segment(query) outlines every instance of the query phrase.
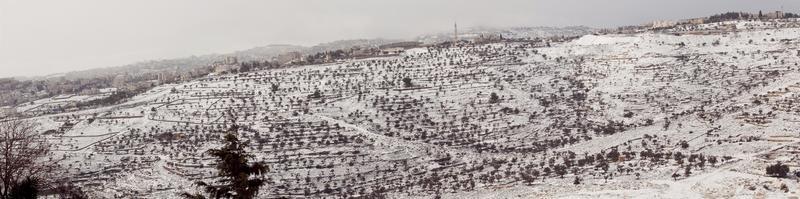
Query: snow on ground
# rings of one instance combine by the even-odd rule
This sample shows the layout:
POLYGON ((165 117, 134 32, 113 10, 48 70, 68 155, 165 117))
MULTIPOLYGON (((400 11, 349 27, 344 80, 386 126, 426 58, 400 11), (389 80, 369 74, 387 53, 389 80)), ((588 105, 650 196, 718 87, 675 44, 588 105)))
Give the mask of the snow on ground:
MULTIPOLYGON (((249 141, 256 160, 266 162, 271 169, 264 197, 338 197, 383 194, 395 198, 533 198, 781 198, 798 193, 797 177, 777 178, 766 176, 763 169, 780 161, 798 170, 800 104, 799 28, 776 28, 772 22, 733 22, 744 30, 716 32, 723 24, 704 25, 679 34, 647 33, 623 35, 587 35, 571 41, 540 43, 511 42, 411 49, 398 56, 353 60, 341 63, 270 69, 246 73, 206 77, 187 82, 159 86, 117 105, 30 118, 42 124, 41 130, 51 130, 48 139, 56 145, 55 157, 63 158, 62 166, 101 197, 175 198, 182 191, 197 191, 190 182, 214 179, 213 160, 202 152, 220 145, 220 137, 229 132, 249 141), (242 127, 230 132, 234 124, 242 127)), ((23 105, 22 109, 59 100, 54 98, 23 105)))

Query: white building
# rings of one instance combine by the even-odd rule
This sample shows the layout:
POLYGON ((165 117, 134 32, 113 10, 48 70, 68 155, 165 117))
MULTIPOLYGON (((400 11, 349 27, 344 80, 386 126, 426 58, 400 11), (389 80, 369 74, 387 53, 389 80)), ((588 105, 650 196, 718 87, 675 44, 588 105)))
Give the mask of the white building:
POLYGON ((658 20, 660 21, 656 21, 652 22, 652 23, 651 27, 655 29, 658 28, 668 28, 673 27, 677 25, 677 22, 668 20, 658 20))

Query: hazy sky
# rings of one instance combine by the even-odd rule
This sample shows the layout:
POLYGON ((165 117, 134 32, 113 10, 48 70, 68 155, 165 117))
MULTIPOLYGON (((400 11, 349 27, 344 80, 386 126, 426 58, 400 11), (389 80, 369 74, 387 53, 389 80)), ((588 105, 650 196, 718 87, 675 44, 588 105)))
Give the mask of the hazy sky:
POLYGON ((800 9, 800 0, 498 0, 484 1, 462 0, 398 0, 390 1, 368 0, 288 0, 284 1, 190 0, 131 0, 127 1, 105 0, 0 0, 0 77, 41 75, 100 67, 116 66, 144 60, 181 57, 214 53, 225 53, 270 44, 292 44, 309 45, 341 39, 374 38, 408 38, 425 33, 450 31, 455 20, 460 27, 479 26, 561 26, 584 25, 594 27, 608 27, 643 23, 658 19, 678 19, 703 16, 728 11, 784 10, 797 13, 800 9))

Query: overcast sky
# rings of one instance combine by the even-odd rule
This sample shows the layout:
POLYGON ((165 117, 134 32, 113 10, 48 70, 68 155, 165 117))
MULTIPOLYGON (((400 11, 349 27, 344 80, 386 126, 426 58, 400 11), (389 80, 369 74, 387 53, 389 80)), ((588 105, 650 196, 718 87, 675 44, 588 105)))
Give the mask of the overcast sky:
POLYGON ((567 26, 582 25, 594 27, 611 27, 621 25, 640 24, 659 19, 678 19, 704 16, 727 11, 783 10, 797 13, 800 9, 800 0, 493 0, 489 1, 457 0, 399 0, 389 1, 367 0, 288 0, 284 1, 192 0, 137 0, 121 1, 99 0, 0 0, 0 77, 44 75, 92 68, 115 66, 146 60, 181 57, 214 53, 226 53, 271 44, 291 44, 308 45, 343 39, 374 38, 378 37, 400 39, 433 32, 450 31, 455 20, 460 27, 481 26, 507 27, 512 26, 567 26))

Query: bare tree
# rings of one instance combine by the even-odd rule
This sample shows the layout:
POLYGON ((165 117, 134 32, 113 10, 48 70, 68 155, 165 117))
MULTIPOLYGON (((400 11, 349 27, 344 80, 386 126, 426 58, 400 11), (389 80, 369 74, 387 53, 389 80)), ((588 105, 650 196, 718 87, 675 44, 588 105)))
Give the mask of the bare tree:
POLYGON ((41 186, 44 180, 47 180, 46 175, 51 174, 56 164, 48 164, 41 160, 48 155, 50 146, 47 142, 36 130, 38 124, 25 120, 12 120, 0 122, 0 198, 9 198, 19 196, 20 193, 14 193, 20 190, 25 190, 37 192, 41 186))

